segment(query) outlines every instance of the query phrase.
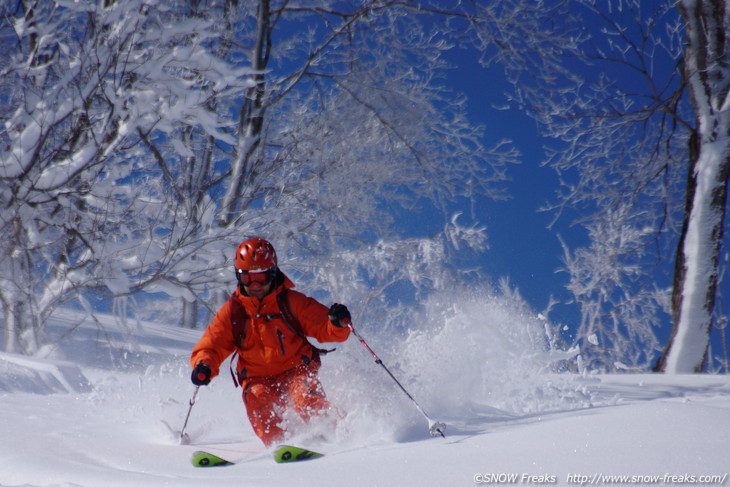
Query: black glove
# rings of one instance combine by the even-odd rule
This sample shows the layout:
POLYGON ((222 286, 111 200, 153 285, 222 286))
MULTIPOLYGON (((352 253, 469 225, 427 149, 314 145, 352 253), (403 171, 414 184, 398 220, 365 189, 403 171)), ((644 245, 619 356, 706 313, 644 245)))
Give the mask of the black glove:
POLYGON ((205 364, 201 362, 197 364, 192 373, 191 379, 193 383, 198 386, 203 385, 209 385, 211 378, 211 369, 205 364))
POLYGON ((328 317, 332 324, 338 327, 345 327, 349 325, 351 321, 351 315, 348 309, 345 305, 334 303, 329 310, 328 317))

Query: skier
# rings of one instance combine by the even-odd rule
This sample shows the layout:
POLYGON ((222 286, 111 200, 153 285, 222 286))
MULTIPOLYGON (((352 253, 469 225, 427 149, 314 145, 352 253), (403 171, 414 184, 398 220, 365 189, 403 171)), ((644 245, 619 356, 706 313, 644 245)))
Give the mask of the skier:
POLYGON ((282 416, 285 410, 293 410, 307 423, 313 416, 324 416, 331 408, 318 377, 321 351, 309 343, 305 336, 310 336, 321 342, 343 342, 349 337, 351 316, 346 306, 336 303, 329 308, 312 298, 293 290, 294 285, 278 267, 276 252, 270 242, 260 238, 251 238, 241 243, 236 250, 234 263, 238 285, 232 296, 219 310, 193 349, 190 362, 193 369, 191 380, 196 385, 206 385, 219 374, 220 364, 234 352, 238 355, 234 381, 242 387, 242 395, 252 429, 267 447, 283 441, 286 433, 282 416))

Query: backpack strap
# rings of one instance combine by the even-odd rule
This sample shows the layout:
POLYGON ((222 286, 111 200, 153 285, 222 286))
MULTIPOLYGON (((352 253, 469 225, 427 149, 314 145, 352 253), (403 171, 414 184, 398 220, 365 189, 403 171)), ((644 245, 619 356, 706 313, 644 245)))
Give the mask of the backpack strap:
MULTIPOLYGON (((307 363, 312 359, 319 363, 319 356, 329 353, 335 350, 334 348, 330 350, 323 349, 313 346, 306 336, 299 320, 293 312, 290 305, 287 290, 283 289, 276 297, 278 306, 280 311, 280 316, 289 329, 297 336, 309 344, 312 350, 312 357, 302 357, 302 360, 307 363)), ((231 307, 231 328, 235 345, 238 350, 242 347, 245 339, 249 318, 242 304, 236 299, 235 294, 230 297, 231 307)), ((236 387, 238 387, 247 376, 245 368, 239 373, 233 369, 233 361, 237 354, 235 351, 231 356, 229 365, 231 376, 236 387)), ((267 318, 279 317, 273 315, 267 318)))
MULTIPOLYGON (((248 321, 248 317, 242 304, 236 299, 235 294, 230 297, 231 307, 231 328, 236 349, 240 349, 243 345, 247 329, 248 321)), ((234 352, 229 363, 230 372, 235 386, 238 387, 247 374, 244 369, 240 374, 233 369, 233 360, 238 354, 234 352)))
POLYGON ((285 323, 295 335, 301 338, 306 339, 302 326, 299 320, 292 311, 288 297, 288 293, 286 289, 282 289, 282 291, 276 296, 277 302, 282 318, 285 323))
POLYGON ((283 321, 295 335, 300 337, 309 344, 313 351, 313 359, 318 362, 319 358, 319 355, 325 355, 335 350, 335 349, 328 350, 315 347, 309 341, 304 333, 303 328, 299 320, 293 312, 290 303, 287 290, 283 289, 277 296, 277 302, 281 315, 283 321))
POLYGON ((236 347, 238 348, 242 347, 244 339, 246 334, 248 322, 248 317, 242 304, 233 295, 230 299, 231 305, 231 323, 233 336, 236 347))

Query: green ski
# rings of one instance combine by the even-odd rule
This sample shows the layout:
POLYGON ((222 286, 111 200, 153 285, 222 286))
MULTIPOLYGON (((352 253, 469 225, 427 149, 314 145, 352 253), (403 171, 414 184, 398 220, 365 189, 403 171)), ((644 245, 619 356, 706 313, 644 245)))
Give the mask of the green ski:
POLYGON ((302 448, 288 445, 281 445, 276 448, 274 452, 274 458, 277 463, 284 463, 295 462, 314 459, 324 456, 323 454, 302 448))
POLYGON ((198 467, 209 467, 224 466, 233 465, 234 463, 229 461, 207 452, 201 451, 194 451, 192 458, 192 462, 193 466, 198 467))

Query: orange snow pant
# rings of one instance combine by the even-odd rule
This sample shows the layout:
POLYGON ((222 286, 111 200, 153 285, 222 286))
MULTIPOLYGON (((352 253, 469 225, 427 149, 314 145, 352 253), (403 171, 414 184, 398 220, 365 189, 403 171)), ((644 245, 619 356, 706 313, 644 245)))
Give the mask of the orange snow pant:
POLYGON ((249 420, 255 433, 267 447, 284 440, 285 430, 282 424, 282 413, 291 408, 307 423, 311 417, 325 413, 330 408, 330 404, 326 398, 322 387, 317 377, 319 366, 316 362, 312 361, 308 366, 303 364, 274 377, 265 377, 246 379, 242 382, 243 394, 243 401, 246 407, 249 420))

